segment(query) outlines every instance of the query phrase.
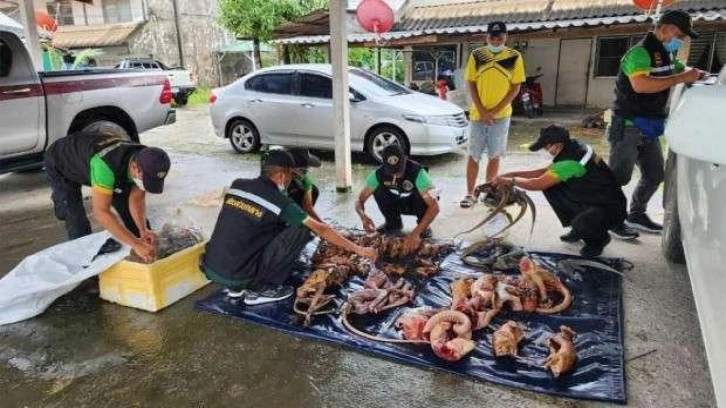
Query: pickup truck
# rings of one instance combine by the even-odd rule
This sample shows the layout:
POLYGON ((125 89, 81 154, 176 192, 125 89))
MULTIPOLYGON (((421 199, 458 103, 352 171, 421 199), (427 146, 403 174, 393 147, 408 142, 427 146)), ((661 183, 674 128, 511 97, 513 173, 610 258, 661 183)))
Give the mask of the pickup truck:
POLYGON ((173 98, 176 105, 183 106, 187 104, 188 98, 196 89, 190 71, 180 68, 169 68, 160 61, 149 58, 135 58, 133 59, 125 59, 114 67, 118 69, 133 69, 156 70, 163 70, 171 82, 173 98))
POLYGON ((662 247, 666 258, 673 261, 686 261, 718 407, 726 407, 726 319, 723 314, 726 309, 726 123, 723 116, 726 112, 726 66, 717 77, 713 77, 689 87, 679 86, 674 90, 671 102, 671 110, 665 132, 670 151, 667 158, 664 197, 665 214, 662 247))
POLYGON ((72 132, 97 128, 101 126, 112 126, 120 128, 131 140, 138 141, 141 132, 176 121, 175 111, 171 107, 172 96, 170 82, 164 75, 107 69, 49 72, 36 72, 24 45, 16 34, 0 30, 0 173, 42 168, 44 150, 56 140, 72 132))

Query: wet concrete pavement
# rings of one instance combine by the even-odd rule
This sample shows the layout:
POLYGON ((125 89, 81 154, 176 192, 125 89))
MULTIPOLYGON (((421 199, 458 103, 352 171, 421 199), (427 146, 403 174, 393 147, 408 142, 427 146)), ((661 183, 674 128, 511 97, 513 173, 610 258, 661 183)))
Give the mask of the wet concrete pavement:
MULTIPOLYGON (((299 339, 276 331, 193 310, 193 302, 214 291, 212 284, 155 315, 111 304, 79 289, 56 301, 42 316, 20 323, 0 327, 0 406, 55 407, 76 406, 232 406, 357 407, 528 406, 557 407, 602 406, 606 404, 570 400, 529 393, 395 363, 319 342, 299 339)), ((657 236, 646 235, 635 243, 614 242, 606 250, 604 256, 622 256, 636 264, 624 282, 626 370, 629 407, 709 407, 715 404, 686 268, 663 261, 657 236)), ((143 142, 166 147, 172 152, 173 165, 164 195, 148 199, 151 222, 157 225, 176 208, 209 233, 216 218, 219 191, 235 178, 255 176, 259 167, 255 155, 236 156, 227 142, 213 137, 204 109, 180 110, 178 124, 143 134, 143 142)), ((26 256, 64 239, 63 225, 53 219, 43 172, 0 175, 0 276, 26 256)), ((435 158, 421 158, 442 190, 441 214, 432 229, 437 237, 450 237, 484 216, 481 204, 465 211, 457 206, 463 192, 463 155, 457 153, 435 158)), ((561 243, 556 237, 562 230, 541 194, 532 194, 538 206, 538 219, 534 235, 528 241, 529 215, 511 231, 510 240, 533 249, 575 253, 579 246, 561 243)), ((355 194, 335 194, 333 155, 325 153, 323 167, 312 172, 322 190, 318 212, 346 227, 360 225, 352 208, 355 194)), ((505 162, 505 170, 534 166, 543 161, 534 154, 511 154, 505 162)), ((371 161, 354 154, 354 192, 373 167, 371 161)), ((656 217, 663 216, 656 199, 651 208, 656 217)), ((382 220, 370 202, 367 208, 377 222, 382 220)))

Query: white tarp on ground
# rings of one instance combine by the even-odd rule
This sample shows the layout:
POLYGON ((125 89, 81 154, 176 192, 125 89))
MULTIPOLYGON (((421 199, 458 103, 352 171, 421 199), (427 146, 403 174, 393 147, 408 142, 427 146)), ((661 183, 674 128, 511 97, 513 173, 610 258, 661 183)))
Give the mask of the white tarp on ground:
POLYGON ((119 251, 101 256, 92 261, 101 247, 110 236, 109 232, 103 231, 85 237, 59 244, 27 257, 10 272, 0 280, 0 325, 21 321, 35 316, 41 313, 56 299, 72 290, 84 280, 100 273, 127 256, 130 250, 125 246, 119 251))
POLYGON ((22 25, 18 23, 14 20, 2 13, 0 13, 0 30, 13 32, 20 37, 24 37, 24 29, 22 25))

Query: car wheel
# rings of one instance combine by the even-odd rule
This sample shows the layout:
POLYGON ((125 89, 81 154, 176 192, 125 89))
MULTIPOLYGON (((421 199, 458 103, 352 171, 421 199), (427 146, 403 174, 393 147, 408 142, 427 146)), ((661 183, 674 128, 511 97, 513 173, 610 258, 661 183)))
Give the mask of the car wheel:
POLYGON ((669 261, 677 263, 685 263, 685 256, 683 247, 677 201, 677 155, 670 150, 666 159, 663 206, 665 210, 661 245, 664 256, 669 261))
POLYGON ((83 127, 82 131, 92 133, 98 132, 110 136, 117 137, 121 139, 130 141, 132 140, 127 130, 117 123, 112 121, 106 120, 98 120, 90 123, 83 127))
POLYGON ((227 136, 233 148, 239 153, 250 153, 259 150, 260 146, 260 140, 259 133, 252 123, 244 119, 235 119, 228 128, 227 136))
POLYGON ((377 161, 382 163, 382 152, 385 147, 391 144, 396 144, 400 145, 405 153, 409 155, 409 145, 407 137, 402 131, 395 127, 391 126, 380 126, 371 132, 367 140, 367 152, 377 161))

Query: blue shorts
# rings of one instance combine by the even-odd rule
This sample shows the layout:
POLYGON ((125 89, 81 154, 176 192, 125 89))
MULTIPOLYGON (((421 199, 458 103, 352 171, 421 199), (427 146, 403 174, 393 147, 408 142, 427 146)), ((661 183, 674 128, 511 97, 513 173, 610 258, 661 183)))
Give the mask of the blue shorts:
POLYGON ((508 134, 511 118, 507 118, 495 119, 493 125, 488 125, 480 121, 470 121, 470 129, 468 155, 478 162, 486 151, 489 158, 506 156, 508 138, 508 134))

